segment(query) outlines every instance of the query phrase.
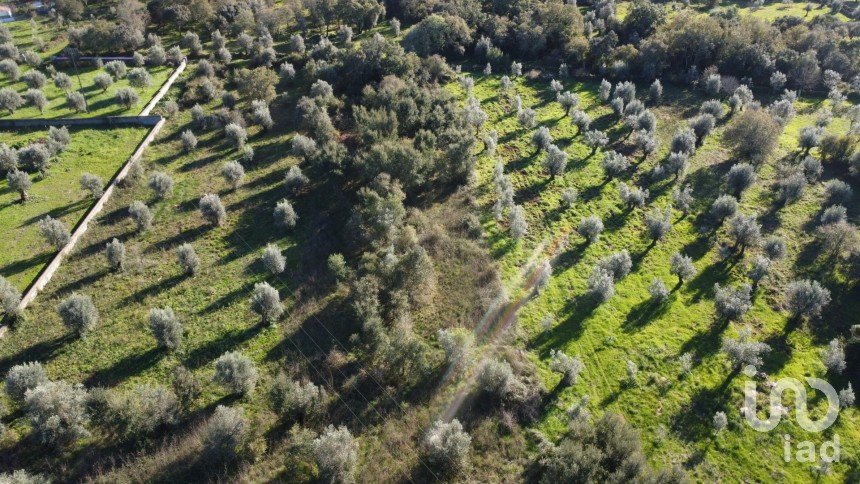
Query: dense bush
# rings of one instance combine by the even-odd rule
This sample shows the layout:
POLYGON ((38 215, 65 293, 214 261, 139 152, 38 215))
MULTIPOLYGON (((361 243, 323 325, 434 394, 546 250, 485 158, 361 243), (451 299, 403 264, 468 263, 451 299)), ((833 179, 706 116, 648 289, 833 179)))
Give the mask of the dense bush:
POLYGON ((110 269, 114 271, 120 271, 125 268, 126 260, 126 251, 124 243, 115 238, 106 244, 104 253, 110 269))
POLYGON ((294 228, 299 218, 291 204, 287 199, 283 199, 277 203, 273 213, 274 220, 276 225, 283 228, 290 229, 294 228))
POLYGON ((154 193, 156 198, 162 200, 170 197, 173 191, 174 183, 171 177, 164 173, 159 171, 156 171, 151 174, 148 181, 148 186, 154 193))
POLYGON ((72 444, 78 439, 89 435, 87 428, 89 420, 86 410, 87 393, 81 384, 73 385, 63 381, 53 382, 49 381, 39 385, 25 392, 25 403, 26 413, 31 423, 34 432, 42 443, 55 446, 63 446, 72 444))
POLYGON ((286 374, 280 373, 275 379, 271 392, 271 396, 274 408, 280 414, 288 419, 299 418, 303 419, 314 418, 322 414, 328 397, 326 392, 322 386, 318 386, 310 382, 303 383, 289 379, 286 374))
POLYGON ((830 291, 822 286, 818 281, 803 279, 790 282, 786 290, 785 297, 785 303, 788 310, 794 318, 804 317, 811 318, 819 316, 825 306, 829 304, 831 300, 830 291))
POLYGON ((226 211, 219 196, 211 193, 207 193, 199 200, 199 209, 202 217, 210 224, 218 226, 222 225, 226 219, 226 211))
POLYGON ((604 226, 600 218, 595 215, 590 215, 590 216, 583 218, 580 222, 577 229, 579 235, 586 239, 589 243, 593 243, 599 240, 600 236, 604 229, 604 226))
POLYGON ((201 432, 201 440, 204 457, 208 460, 217 462, 230 460, 236 458, 242 451, 242 447, 246 440, 249 429, 249 425, 246 419, 242 408, 230 407, 219 405, 204 425, 201 432))
POLYGON ((740 319, 752 307, 751 298, 752 289, 750 285, 744 284, 737 288, 724 287, 717 283, 714 286, 715 295, 714 300, 715 309, 718 317, 731 321, 740 319))
POLYGON ((243 166, 238 161, 232 160, 224 164, 221 171, 221 175, 232 189, 236 189, 242 182, 245 176, 245 172, 243 166))
POLYGON ((780 124, 766 111, 762 109, 749 109, 735 117, 723 133, 723 139, 732 149, 737 157, 756 161, 760 161, 767 157, 776 148, 779 136, 783 130, 780 124))
POLYGON ((355 480, 353 476, 358 459, 358 452, 359 444, 346 427, 341 426, 336 428, 330 424, 313 442, 313 449, 316 463, 323 481, 332 483, 341 482, 351 482, 355 480))
POLYGON ((134 221, 138 232, 143 232, 151 228, 153 217, 152 213, 147 205, 141 201, 135 200, 129 207, 128 211, 130 216, 134 221))
POLYGON ((762 365, 762 355, 772 350, 767 344, 750 340, 752 334, 749 327, 745 327, 740 330, 737 338, 725 338, 723 342, 722 349, 735 369, 740 369, 746 365, 751 365, 754 367, 758 367, 762 365))

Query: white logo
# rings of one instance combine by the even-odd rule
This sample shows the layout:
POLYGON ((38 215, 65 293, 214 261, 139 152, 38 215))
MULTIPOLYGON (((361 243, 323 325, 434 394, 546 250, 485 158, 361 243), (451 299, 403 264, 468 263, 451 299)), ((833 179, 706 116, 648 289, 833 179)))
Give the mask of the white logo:
MULTIPOLYGON (((744 405, 742 412, 748 424, 758 432, 768 432, 776 428, 787 411, 782 405, 783 393, 787 390, 792 390, 795 398, 795 404, 796 420, 799 426, 808 432, 819 433, 827 429, 834 423, 838 416, 840 408, 838 393, 827 381, 817 378, 805 377, 807 384, 814 389, 822 391, 826 395, 828 404, 827 413, 822 418, 815 420, 810 418, 807 406, 807 395, 806 386, 794 378, 782 378, 777 381, 770 392, 770 405, 768 418, 764 420, 759 418, 756 411, 757 391, 755 381, 749 380, 745 383, 744 394, 744 405)), ((755 367, 748 366, 743 371, 750 378, 755 375, 755 367)))

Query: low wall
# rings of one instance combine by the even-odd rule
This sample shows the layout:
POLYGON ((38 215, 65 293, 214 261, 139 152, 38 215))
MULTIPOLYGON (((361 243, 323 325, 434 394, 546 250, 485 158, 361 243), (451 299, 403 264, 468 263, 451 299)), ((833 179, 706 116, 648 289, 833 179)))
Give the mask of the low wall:
POLYGON ((107 116, 109 117, 86 118, 61 118, 49 119, 37 118, 15 119, 0 119, 0 130, 4 130, 20 128, 45 128, 50 126, 83 127, 95 127, 104 128, 134 125, 135 126, 155 126, 160 120, 161 116, 107 116))

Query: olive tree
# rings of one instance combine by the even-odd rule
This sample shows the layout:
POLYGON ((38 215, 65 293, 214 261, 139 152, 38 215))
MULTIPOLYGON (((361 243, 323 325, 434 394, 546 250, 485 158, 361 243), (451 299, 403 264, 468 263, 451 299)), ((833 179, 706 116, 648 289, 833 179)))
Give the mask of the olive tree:
POLYGON ((607 135, 603 132, 599 130, 590 130, 585 132, 584 137, 584 142, 591 150, 590 154, 593 156, 597 151, 597 150, 606 146, 609 140, 607 135))
POLYGON ((184 274, 193 276, 199 271, 199 259, 193 246, 187 243, 183 243, 177 250, 177 260, 184 274))
POLYGON ((722 350, 726 355, 735 370, 740 369, 747 365, 758 367, 763 364, 762 355, 771 351, 771 347, 764 343, 751 340, 752 333, 749 327, 745 327, 740 330, 737 338, 725 338, 722 345, 722 350))
POLYGON ((789 312, 793 318, 813 318, 820 315, 824 307, 828 305, 831 301, 830 291, 822 286, 818 281, 806 279, 791 281, 786 289, 785 298, 785 305, 789 312))
POLYGON ((329 425, 313 442, 313 450, 316 463, 323 481, 332 483, 339 482, 352 482, 354 479, 353 475, 357 464, 359 444, 346 427, 329 425))
POLYGON ((244 410, 241 408, 227 407, 219 404, 213 414, 206 422, 201 431, 201 440, 204 457, 210 461, 223 461, 235 458, 246 439, 249 428, 249 424, 244 416, 244 410))
POLYGON ((552 178, 563 174, 566 168, 568 160, 568 154, 554 144, 550 144, 547 148, 546 152, 546 156, 543 162, 543 165, 552 178))
POLYGON ((4 277, 0 275, 0 309, 8 318, 15 318, 19 316, 19 306, 22 296, 20 291, 4 277))
POLYGON ((297 194, 301 188, 308 184, 309 180, 298 165, 293 165, 287 172, 284 178, 284 186, 289 193, 293 195, 297 194))
POLYGON ((128 211, 130 216, 134 221, 138 232, 143 232, 149 229, 152 225, 153 215, 149 208, 143 201, 136 200, 129 206, 128 211))
POLYGON ((588 243, 593 243, 599 240, 600 236, 604 229, 604 225, 599 217, 595 215, 591 215, 580 220, 577 230, 579 235, 586 239, 588 243))
POLYGON ((104 253, 110 269, 114 271, 120 271, 124 269, 126 261, 126 253, 125 246, 122 242, 115 238, 106 244, 104 253))
POLYGON ((802 196, 808 184, 807 179, 801 172, 794 172, 780 179, 777 183, 777 187, 778 191, 777 196, 778 200, 785 205, 788 205, 797 202, 802 196))
POLYGON ((62 249, 69 241, 71 237, 70 232, 62 222, 47 215, 38 222, 39 229, 46 241, 50 244, 57 250, 62 249))
POLYGON ((245 129, 237 124, 233 123, 230 123, 225 126, 224 131, 225 137, 235 149, 240 150, 244 147, 248 136, 245 129))
POLYGON ((510 209, 509 224, 509 228, 512 238, 518 240, 528 233, 528 225, 525 216, 524 208, 520 205, 515 205, 510 209))
POLYGON ((670 273, 678 277, 678 285, 682 284, 684 280, 688 280, 696 275, 697 270, 691 258, 678 252, 674 252, 670 257, 670 273))
POLYGON ((464 431, 462 425, 456 418, 447 423, 440 420, 435 421, 424 437, 424 446, 428 461, 432 464, 451 474, 455 473, 464 468, 468 460, 468 456, 471 446, 471 438, 468 433, 464 431))
POLYGON ((148 182, 149 188, 153 191, 156 198, 162 200, 168 198, 172 195, 174 184, 172 178, 163 172, 157 171, 150 174, 148 182))
POLYGON ((612 273, 597 265, 593 270, 587 281, 588 293, 596 300, 599 305, 609 300, 615 294, 615 282, 612 273))
POLYGON ((99 313, 90 296, 78 293, 74 293, 63 300, 62 300, 56 309, 64 325, 79 336, 84 336, 98 324, 99 320, 99 313))
POLYGON ((738 209, 738 203, 736 198, 730 195, 725 194, 718 197, 712 204, 710 210, 710 215, 717 221, 717 225, 721 225, 725 219, 736 214, 738 209))
POLYGON ((740 247, 740 253, 743 254, 747 246, 758 244, 761 236, 761 227, 753 214, 748 216, 738 213, 729 220, 728 235, 735 241, 735 247, 740 247))
POLYGON ((109 87, 114 83, 114 79, 107 73, 103 72, 96 74, 93 78, 93 84, 103 92, 106 92, 109 87))
POLYGON ((281 273, 285 270, 286 260, 281 251, 276 244, 268 244, 263 251, 261 256, 261 260, 266 270, 272 274, 276 275, 281 273))
POLYGON ((71 91, 66 94, 66 102, 68 107, 76 113, 87 112, 87 105, 86 100, 84 96, 81 92, 75 91, 71 91))
POLYGON ((64 381, 47 381, 25 392, 25 412, 30 421, 34 432, 42 443, 54 446, 65 446, 70 445, 79 439, 89 435, 87 428, 89 417, 86 410, 87 400, 87 390, 80 384, 73 385, 64 381))
POLYGON ((183 327, 178 318, 171 307, 153 308, 149 310, 149 328, 159 347, 164 348, 170 351, 174 351, 181 346, 183 334, 183 327))
POLYGON ((250 307, 253 312, 261 316, 261 324, 272 323, 277 321, 284 312, 284 307, 280 300, 279 294, 277 290, 266 282, 255 284, 252 295, 250 299, 250 307))
POLYGON ((81 177, 80 182, 81 188, 87 191, 89 191, 94 198, 100 198, 104 192, 103 188, 104 186, 104 182, 101 177, 88 173, 84 173, 81 177))
POLYGON ((298 217, 291 203, 287 199, 283 199, 276 203, 273 215, 276 226, 288 229, 291 229, 295 227, 298 219, 298 217))
POLYGON ((562 374, 562 383, 567 386, 571 386, 576 384, 578 379, 579 374, 583 371, 585 367, 579 357, 570 357, 562 351, 552 349, 550 356, 550 369, 555 372, 562 374))
POLYGON ((737 163, 731 167, 727 175, 727 185, 729 189, 734 195, 736 197, 740 197, 742 193, 754 184, 757 178, 754 168, 751 164, 743 162, 744 163, 737 163))
POLYGON ((615 151, 609 151, 605 153, 601 162, 601 166, 608 180, 611 180, 620 175, 629 168, 630 164, 629 159, 625 156, 615 151))
POLYGON ((777 236, 770 236, 763 242, 762 247, 766 255, 770 260, 774 261, 782 259, 786 256, 787 250, 787 246, 785 240, 777 236))
POLYGON ((123 106, 127 109, 129 109, 133 106, 139 103, 139 96, 135 90, 127 87, 116 89, 115 94, 115 99, 117 103, 123 106))
POLYGON ((181 133, 180 137, 182 145, 183 151, 187 153, 193 151, 197 147, 198 141, 194 133, 190 130, 186 130, 181 133))
POLYGON ((19 199, 22 203, 27 201, 29 191, 32 186, 32 182, 29 174, 25 172, 17 170, 17 168, 7 172, 6 178, 9 188, 19 193, 19 199))
POLYGON ((664 210, 660 210, 655 208, 646 214, 644 220, 647 234, 651 240, 655 243, 664 239, 671 229, 671 207, 668 207, 664 210))
POLYGON ((226 211, 220 198, 217 194, 208 193, 203 195, 199 202, 199 210, 203 218, 209 223, 216 226, 222 225, 226 219, 226 211))
POLYGON ((239 352, 225 352, 215 361, 215 365, 214 381, 220 384, 233 394, 245 395, 251 392, 255 389, 258 379, 258 372, 252 360, 239 352))
POLYGON ((150 87, 152 81, 151 76, 147 70, 141 67, 137 67, 129 70, 126 76, 130 86, 137 89, 144 89, 150 87))
POLYGON ((0 88, 0 109, 8 110, 11 115, 13 113, 24 104, 24 99, 17 92, 10 88, 0 88))
POLYGON ((737 288, 723 287, 719 283, 715 283, 714 287, 715 295, 714 299, 715 309, 718 317, 729 321, 738 320, 751 309, 751 297, 752 289, 750 285, 744 284, 737 288))
POLYGON ((235 190, 242 182, 245 176, 245 172, 243 166, 238 161, 232 160, 225 163, 222 168, 221 173, 222 176, 231 188, 235 190))
POLYGON ((847 366, 845 355, 845 350, 843 345, 839 339, 834 339, 829 342, 827 349, 823 353, 823 362, 828 371, 837 375, 843 373, 847 366))
POLYGON ((20 402, 24 400, 26 392, 35 388, 40 385, 48 382, 49 380, 41 362, 25 362, 11 367, 6 375, 5 384, 6 393, 13 401, 20 402))
POLYGON ((36 108, 40 113, 44 113, 44 111, 47 107, 49 102, 44 92, 38 89, 31 89, 33 88, 27 90, 23 96, 27 104, 28 104, 36 108))

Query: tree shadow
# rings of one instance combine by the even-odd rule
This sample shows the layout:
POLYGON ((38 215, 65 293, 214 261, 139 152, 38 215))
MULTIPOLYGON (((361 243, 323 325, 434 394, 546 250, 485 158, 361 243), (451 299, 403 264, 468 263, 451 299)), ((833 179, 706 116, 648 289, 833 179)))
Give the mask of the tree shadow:
POLYGON ((126 357, 109 367, 96 371, 84 381, 87 386, 95 386, 112 387, 132 376, 137 375, 153 366, 159 360, 163 353, 161 349, 154 347, 144 352, 126 357))
POLYGON ((43 341, 21 350, 17 353, 0 359, 0 368, 8 369, 13 366, 32 361, 38 361, 44 363, 51 360, 60 349, 66 344, 71 342, 75 339, 74 335, 70 333, 66 334, 48 341, 43 341))
POLYGON ((139 289, 139 290, 127 296, 121 300, 120 305, 124 305, 136 303, 140 304, 144 303, 150 297, 170 290, 188 277, 184 274, 177 274, 167 278, 159 280, 147 287, 139 289))

